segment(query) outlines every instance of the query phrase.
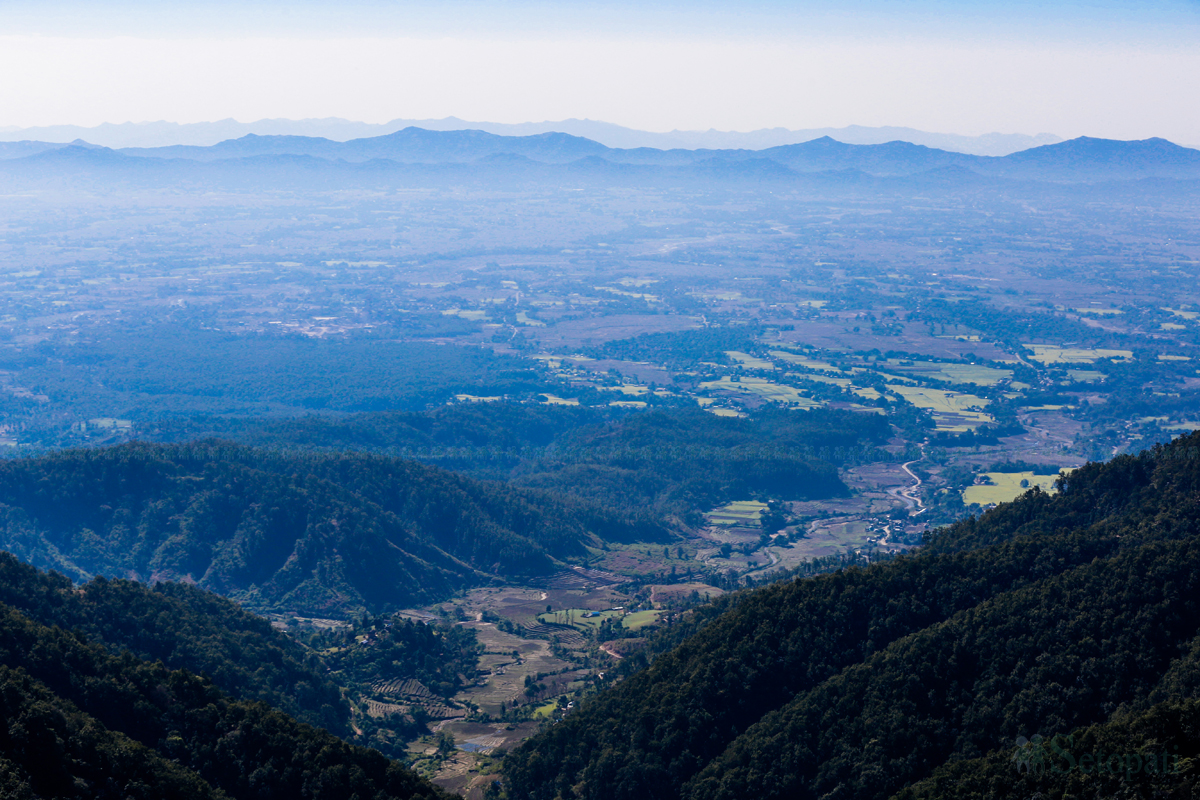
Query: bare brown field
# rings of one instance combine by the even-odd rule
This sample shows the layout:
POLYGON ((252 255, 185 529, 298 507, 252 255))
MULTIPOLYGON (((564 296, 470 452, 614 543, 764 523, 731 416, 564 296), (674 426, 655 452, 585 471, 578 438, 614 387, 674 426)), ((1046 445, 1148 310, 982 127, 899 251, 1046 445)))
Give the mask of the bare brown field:
POLYGON ((887 337, 881 342, 881 337, 872 333, 869 326, 863 328, 863 323, 849 319, 842 322, 834 322, 824 318, 818 320, 799 320, 794 323, 795 330, 780 333, 778 341, 796 344, 809 344, 817 347, 836 350, 863 351, 879 348, 882 342, 890 349, 942 358, 962 358, 970 352, 982 358, 998 361, 1013 359, 1012 355, 992 343, 931 336, 926 333, 927 328, 916 324, 905 325, 901 335, 887 337), (861 330, 857 334, 852 330, 857 325, 861 330))
POLYGON ((526 676, 535 676, 540 673, 555 673, 570 668, 571 664, 554 656, 547 641, 526 639, 498 630, 493 623, 477 622, 460 623, 474 630, 486 653, 492 656, 481 660, 480 667, 482 683, 465 689, 454 697, 455 702, 472 702, 488 714, 497 715, 501 713, 501 703, 511 704, 515 701, 521 705, 531 701, 524 694, 526 676), (520 655, 517 659, 510 655, 515 651, 520 655))
POLYGON ((699 327, 699 322, 691 317, 672 315, 614 315, 559 322, 537 330, 535 335, 542 346, 551 349, 561 347, 578 347, 598 344, 613 340, 627 338, 646 333, 672 332, 699 327))
POLYGON ((701 597, 715 598, 724 594, 725 590, 703 583, 680 583, 682 584, 650 585, 650 599, 657 609, 663 604, 686 599, 694 592, 698 593, 701 597))

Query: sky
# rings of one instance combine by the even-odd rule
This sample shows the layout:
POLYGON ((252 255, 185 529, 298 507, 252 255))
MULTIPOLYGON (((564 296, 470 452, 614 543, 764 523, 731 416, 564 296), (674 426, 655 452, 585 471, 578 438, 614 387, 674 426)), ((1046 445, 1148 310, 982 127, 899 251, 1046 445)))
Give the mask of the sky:
POLYGON ((347 0, 343 2, 104 0, 0 1, 0 127, 161 120, 184 122, 236 119, 338 117, 369 122, 454 116, 476 121, 517 122, 586 118, 647 130, 739 130, 889 125, 971 135, 995 132, 1134 139, 1155 136, 1200 146, 1200 0, 1072 0, 1068 2, 917 0, 623 2, 460 0, 347 0))

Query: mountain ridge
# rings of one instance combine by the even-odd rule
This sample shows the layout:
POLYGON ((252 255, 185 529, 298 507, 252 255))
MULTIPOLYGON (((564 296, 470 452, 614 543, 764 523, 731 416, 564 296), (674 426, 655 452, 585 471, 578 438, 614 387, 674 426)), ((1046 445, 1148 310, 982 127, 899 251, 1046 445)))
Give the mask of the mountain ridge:
POLYGON ((613 148, 702 149, 764 149, 829 136, 848 143, 875 144, 898 139, 954 151, 982 155, 1002 155, 1062 139, 1046 132, 1037 135, 989 133, 977 136, 928 132, 906 127, 855 125, 807 129, 764 128, 746 132, 707 130, 642 131, 603 121, 573 118, 557 121, 513 123, 496 123, 447 117, 442 119, 397 119, 384 123, 365 123, 337 118, 307 119, 264 119, 244 124, 232 119, 196 123, 146 122, 107 123, 91 127, 66 125, 0 129, 0 142, 31 138, 60 144, 83 138, 112 148, 182 145, 207 146, 248 134, 316 136, 341 141, 387 134, 412 126, 441 131, 476 130, 507 136, 560 132, 588 138, 613 148))
POLYGON ((560 559, 583 555, 599 529, 618 536, 662 535, 577 502, 475 480, 413 462, 371 455, 288 456, 213 441, 179 446, 134 443, 101 450, 78 450, 0 463, 0 544, 28 562, 86 580, 97 574, 146 580, 183 580, 226 595, 252 608, 343 615, 365 609, 375 612, 444 597, 467 586, 489 583, 496 574, 526 577, 554 572, 560 559))
POLYGON ((341 142, 313 137, 247 136, 208 147, 175 146, 166 148, 117 150, 74 144, 0 161, 0 172, 33 178, 86 173, 97 168, 152 179, 157 175, 199 180, 254 171, 286 180, 289 168, 306 167, 336 179, 353 180, 355 176, 417 175, 455 177, 454 169, 480 180, 538 179, 546 182, 564 174, 618 181, 699 180, 715 175, 734 181, 795 180, 855 171, 876 178, 916 178, 928 174, 934 183, 944 183, 955 174, 972 181, 970 173, 992 181, 1013 180, 1068 184, 1151 179, 1191 180, 1200 178, 1200 152, 1157 138, 1130 142, 1083 137, 1000 157, 966 155, 899 141, 872 145, 844 144, 828 137, 764 150, 697 150, 613 149, 580 137, 557 133, 520 137, 499 136, 480 131, 440 132, 409 127, 390 135, 341 142))

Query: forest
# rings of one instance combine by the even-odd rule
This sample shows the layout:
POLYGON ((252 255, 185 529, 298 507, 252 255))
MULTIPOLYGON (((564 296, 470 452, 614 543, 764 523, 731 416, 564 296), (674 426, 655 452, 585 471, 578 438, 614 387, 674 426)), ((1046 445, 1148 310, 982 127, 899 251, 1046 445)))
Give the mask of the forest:
POLYGON ((35 458, 0 461, 0 543, 25 560, 81 580, 96 575, 125 575, 144 580, 189 580, 261 611, 320 613, 378 612, 443 598, 466 587, 551 573, 605 542, 672 541, 681 519, 696 524, 696 510, 748 495, 802 499, 836 497, 848 492, 832 464, 882 444, 888 429, 883 418, 828 410, 801 416, 768 411, 751 419, 721 418, 692 409, 633 415, 574 410, 560 411, 498 407, 500 416, 465 407, 354 416, 335 422, 320 418, 221 426, 221 430, 275 449, 255 449, 216 440, 167 445, 131 444, 109 448, 60 451, 35 458), (373 451, 397 452, 455 466, 468 475, 373 451), (306 452, 280 449, 294 441, 306 441, 306 452), (356 444, 363 452, 333 450, 356 444))
POLYGON ((176 446, 134 444, 99 450, 64 451, 35 459, 0 462, 0 499, 4 520, 4 544, 19 557, 78 579, 100 574, 133 576, 143 580, 186 579, 260 609, 319 611, 384 610, 425 598, 440 598, 461 587, 491 581, 495 575, 526 575, 549 571, 557 559, 579 555, 595 533, 584 524, 590 521, 608 535, 633 534, 629 523, 593 508, 576 515, 575 505, 497 484, 483 483, 409 461, 366 455, 288 455, 211 442, 176 446))
POLYGON ((441 798, 450 796, 376 751, 348 744, 327 730, 297 720, 263 701, 297 706, 299 712, 335 729, 344 717, 339 693, 290 641, 228 602, 185 587, 151 587, 98 579, 78 593, 60 576, 43 574, 4 555, 0 563, 0 710, 6 723, 0 731, 0 771, 5 796, 17 798, 350 798, 441 798))

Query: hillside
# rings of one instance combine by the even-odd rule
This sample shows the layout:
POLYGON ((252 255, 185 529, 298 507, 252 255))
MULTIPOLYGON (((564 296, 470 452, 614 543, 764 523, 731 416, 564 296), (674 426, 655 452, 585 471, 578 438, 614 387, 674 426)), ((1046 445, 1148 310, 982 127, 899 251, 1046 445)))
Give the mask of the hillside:
POLYGON ((1200 433, 1161 448, 1074 471, 1055 496, 1038 491, 944 530, 916 556, 750 592, 678 646, 511 753, 504 766, 514 796, 537 798, 596 798, 890 797, 911 787, 910 797, 1013 796, 999 787, 1062 797, 1067 788, 1098 787, 1060 757, 1060 773, 1020 774, 1013 760, 1019 736, 1035 740, 1043 767, 1056 739, 1077 758, 1118 741, 1133 754, 1168 747, 1180 756, 1179 773, 1138 775, 1135 796, 1194 785, 1196 699, 1200 685, 1200 433))
POLYGON ((139 659, 127 652, 117 656, 90 642, 81 633, 40 624, 7 605, 0 605, 0 712, 6 721, 0 733, 0 778, 6 798, 351 798, 439 798, 448 796, 404 767, 371 750, 345 744, 328 732, 300 723, 262 703, 230 698, 203 677, 139 659))
POLYGON ((42 572, 0 551, 0 602, 39 624, 75 631, 116 654, 127 651, 137 658, 162 662, 165 666, 208 676, 219 689, 240 699, 262 701, 298 719, 345 737, 350 731, 350 711, 339 687, 326 678, 326 666, 288 637, 275 631, 266 620, 248 613, 230 601, 183 583, 159 583, 152 587, 127 580, 98 578, 77 587, 59 574, 42 572))
POLYGON ((524 578, 553 571, 558 560, 580 556, 599 533, 606 538, 662 534, 663 528, 642 529, 643 520, 627 521, 591 506, 463 477, 410 461, 365 455, 286 455, 210 442, 175 446, 129 445, 97 450, 77 450, 0 463, 0 545, 28 562, 80 579, 103 575, 146 581, 173 580, 192 582, 258 609, 340 615, 364 608, 376 612, 446 597, 455 590, 501 578, 524 578))
POLYGON ((651 534, 658 513, 690 518, 711 507, 741 497, 760 495, 790 500, 844 496, 849 491, 832 465, 885 444, 890 431, 883 416, 817 408, 801 416, 767 408, 745 418, 724 418, 692 408, 670 408, 635 414, 604 408, 502 404, 462 404, 412 412, 394 412, 280 420, 202 418, 164 421, 145 432, 148 437, 169 442, 211 435, 259 447, 386 452, 411 458, 477 477, 508 480, 515 485, 580 498, 632 522, 640 519, 637 528, 651 534))

